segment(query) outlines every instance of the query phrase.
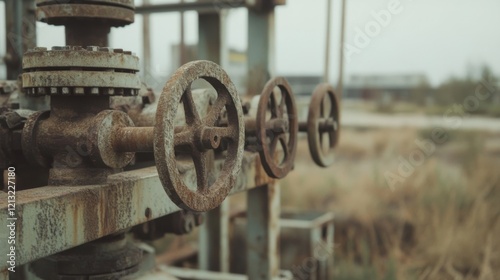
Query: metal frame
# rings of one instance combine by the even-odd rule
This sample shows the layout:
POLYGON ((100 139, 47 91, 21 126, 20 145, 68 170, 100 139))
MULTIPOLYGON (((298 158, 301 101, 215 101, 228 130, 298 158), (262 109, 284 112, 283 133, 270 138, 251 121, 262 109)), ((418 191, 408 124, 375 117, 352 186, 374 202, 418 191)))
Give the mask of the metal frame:
MULTIPOLYGON (((165 192, 161 184, 155 166, 147 168, 124 172, 109 176, 107 184, 76 187, 49 186, 16 192, 16 247, 17 265, 21 265, 37 259, 51 255, 114 233, 122 231, 145 222, 180 210, 170 199, 165 192)), ((253 154, 246 154, 243 160, 242 169, 236 185, 232 190, 232 194, 252 189, 273 182, 262 170, 258 156, 253 154)), ((0 223, 6 225, 8 216, 7 193, 0 193, 0 223)), ((3 253, 0 257, 0 271, 5 274, 7 266, 7 255, 3 253)), ((1 242, 7 244, 7 228, 1 230, 1 242)), ((182 176, 187 177, 194 176, 194 169, 186 171, 182 176)), ((221 168, 219 163, 215 169, 221 168)))
MULTIPOLYGON (((109 176, 106 184, 74 187, 57 187, 49 186, 16 192, 17 236, 17 265, 21 265, 68 249, 129 228, 159 217, 173 213, 180 210, 166 194, 161 184, 155 166, 109 176)), ((246 153, 243 159, 242 170, 233 189, 232 194, 248 190, 248 209, 249 217, 247 231, 248 248, 247 259, 248 279, 274 279, 279 276, 278 238, 279 234, 280 198, 280 189, 275 180, 268 177, 261 164, 258 154, 246 153)), ((248 7, 247 1, 243 0, 204 1, 136 7, 136 14, 178 11, 199 11, 201 58, 215 61, 224 66, 226 54, 221 9, 230 8, 248 7)), ((254 95, 260 92, 268 78, 274 73, 274 8, 261 11, 249 9, 249 28, 248 33, 251 38, 248 50, 249 95, 254 95)), ((200 262, 205 270, 228 272, 228 210, 226 201, 219 208, 207 213, 207 223, 201 235, 200 262)), ((5 224, 8 210, 6 193, 0 193, 0 223, 5 224)), ((0 279, 6 275, 6 254, 0 256, 0 279)), ((256 2, 272 5, 283 1, 261 0, 256 2)), ((194 177, 194 170, 186 170, 182 177, 194 177)), ((6 242, 6 230, 2 229, 0 236, 1 242, 6 242)), ((220 169, 220 163, 216 162, 215 170, 220 169)))
MULTIPOLYGON (((326 249, 328 249, 328 256, 325 258, 317 259, 317 270, 308 275, 310 280, 316 280, 333 279, 333 265, 334 257, 333 259, 334 239, 334 214, 331 212, 327 212, 312 219, 297 218, 289 217, 280 219, 280 227, 283 228, 308 230, 310 238, 310 252, 314 255, 316 247, 321 246, 322 242, 326 243, 326 249), (324 229, 326 232, 326 240, 323 240, 322 233, 324 229)), ((313 257, 318 257, 316 256, 310 256, 313 257)))

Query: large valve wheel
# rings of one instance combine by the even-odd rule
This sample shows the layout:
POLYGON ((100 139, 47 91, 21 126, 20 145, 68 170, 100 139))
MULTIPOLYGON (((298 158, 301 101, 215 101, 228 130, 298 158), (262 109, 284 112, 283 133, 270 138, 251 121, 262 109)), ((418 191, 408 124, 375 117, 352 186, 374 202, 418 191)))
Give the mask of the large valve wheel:
POLYGON ((337 143, 340 131, 339 122, 339 103, 333 88, 329 84, 323 83, 316 87, 311 98, 311 103, 310 103, 307 123, 308 141, 311 155, 316 164, 322 167, 328 167, 334 162, 333 150, 337 143))
POLYGON ((155 160, 160 179, 167 193, 172 200, 183 209, 194 211, 207 211, 220 205, 236 182, 236 177, 240 170, 244 148, 244 124, 241 104, 235 87, 224 70, 214 63, 207 61, 194 61, 186 64, 178 69, 164 87, 158 105, 154 130, 154 150, 155 160), (204 117, 200 115, 194 101, 190 85, 197 79, 204 79, 214 87, 217 93, 217 98, 204 117), (176 161, 176 154, 178 150, 187 151, 191 156, 196 173, 196 189, 190 189, 182 179, 176 161), (214 180, 210 180, 209 172, 214 172, 210 167, 211 151, 219 148, 221 142, 225 142, 224 162, 218 177, 214 180), (180 129, 175 129, 175 121, 180 103, 183 105, 186 125, 180 129), (218 126, 217 121, 225 109, 228 116, 228 124, 223 126, 218 126))
POLYGON ((261 94, 257 111, 257 121, 256 125, 257 131, 257 138, 261 162, 268 175, 273 178, 280 179, 284 177, 292 170, 294 162, 297 144, 298 124, 297 111, 294 96, 290 86, 286 80, 281 77, 277 77, 270 80, 265 86, 261 94), (280 156, 279 149, 280 145, 283 154, 280 156))

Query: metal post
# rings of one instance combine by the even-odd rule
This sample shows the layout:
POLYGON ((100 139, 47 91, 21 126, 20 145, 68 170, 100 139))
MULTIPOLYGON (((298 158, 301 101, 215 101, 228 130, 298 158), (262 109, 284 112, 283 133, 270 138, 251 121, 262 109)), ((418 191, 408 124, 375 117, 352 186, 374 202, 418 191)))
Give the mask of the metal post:
POLYGON ((221 15, 218 13, 204 13, 198 15, 198 35, 199 39, 198 46, 198 59, 210 60, 216 63, 221 64, 221 48, 223 44, 222 39, 222 34, 221 15))
POLYGON ((344 63, 344 51, 345 29, 346 6, 347 5, 346 0, 342 0, 341 25, 340 49, 339 66, 339 75, 338 79, 337 90, 336 88, 339 97, 342 98, 343 92, 343 85, 344 63))
POLYGON ((268 185, 253 189, 248 192, 247 201, 248 208, 247 213, 247 274, 249 280, 269 280, 279 275, 279 252, 278 248, 280 205, 280 189, 278 184, 266 184, 268 185))
POLYGON ((7 80, 16 80, 18 76, 22 71, 22 67, 21 62, 24 51, 23 46, 23 38, 24 40, 23 31, 23 1, 17 0, 7 0, 5 3, 5 13, 6 35, 6 52, 5 61, 7 73, 7 80))
POLYGON ((204 224, 200 227, 199 244, 200 248, 199 253, 199 269, 207 271, 229 272, 229 237, 228 233, 229 215, 229 201, 227 197, 226 200, 217 208, 206 213, 204 224))
MULTIPOLYGON (((203 270, 223 272, 229 272, 229 238, 228 234, 229 212, 229 198, 225 198, 227 199, 217 208, 205 214, 205 221, 201 228, 199 237, 200 241, 199 260, 199 269, 203 270)), ((213 12, 211 13, 200 13, 198 16, 198 26, 199 38, 197 54, 198 59, 210 60, 221 65, 221 57, 224 50, 224 33, 222 21, 223 19, 223 14, 213 12)))
MULTIPOLYGON (((151 41, 150 36, 150 18, 149 14, 144 14, 143 17, 143 70, 144 76, 147 76, 149 72, 150 74, 151 68, 151 50, 150 45, 151 41)), ((149 5, 149 0, 143 0, 143 5, 149 5)))
MULTIPOLYGON (((179 57, 179 65, 182 65, 186 63, 186 51, 187 53, 185 42, 185 37, 184 18, 184 13, 182 10, 180 13, 180 35, 179 52, 180 56, 179 57)), ((183 3, 185 1, 181 0, 180 1, 180 3, 183 3)))
POLYGON ((326 240, 327 248, 330 250, 328 259, 327 260, 328 265, 327 274, 328 278, 326 279, 332 279, 334 278, 333 274, 334 270, 334 222, 332 219, 327 225, 327 235, 326 240))
POLYGON ((274 8, 264 12, 256 11, 250 9, 248 13, 248 51, 247 49, 248 57, 247 61, 248 65, 247 95, 250 96, 258 95, 269 78, 275 74, 274 62, 275 57, 274 53, 275 41, 274 37, 275 33, 274 14, 274 8))
POLYGON ((325 276, 324 275, 322 270, 326 267, 324 265, 320 265, 321 261, 315 258, 315 248, 320 245, 322 241, 321 232, 322 228, 321 225, 311 229, 310 236, 310 252, 311 256, 314 260, 314 268, 309 271, 309 275, 308 275, 310 280, 315 280, 322 279, 320 280, 326 279, 321 276, 325 276))
POLYGON ((332 0, 327 0, 327 15, 326 38, 325 55, 324 76, 323 81, 328 84, 329 80, 330 58, 330 47, 331 19, 331 4, 332 0))

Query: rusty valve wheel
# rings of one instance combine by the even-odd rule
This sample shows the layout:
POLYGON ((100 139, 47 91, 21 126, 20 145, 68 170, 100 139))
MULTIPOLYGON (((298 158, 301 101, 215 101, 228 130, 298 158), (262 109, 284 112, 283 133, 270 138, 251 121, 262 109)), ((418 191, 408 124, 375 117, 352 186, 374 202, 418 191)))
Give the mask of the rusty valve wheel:
POLYGON ((302 122, 298 125, 301 132, 307 132, 310 153, 315 163, 322 167, 328 167, 334 162, 333 150, 337 144, 340 130, 339 123, 339 102, 332 86, 326 83, 322 83, 316 87, 312 95, 309 109, 307 122, 302 122))
POLYGON ((240 170, 244 148, 244 123, 241 103, 234 85, 224 70, 214 63, 207 61, 194 61, 181 66, 173 75, 164 87, 158 103, 155 126, 142 128, 136 127, 120 128, 116 131, 113 144, 115 150, 121 152, 134 151, 154 151, 156 165, 160 179, 169 197, 180 207, 187 210, 199 212, 207 211, 219 206, 229 193, 236 181, 236 177, 240 170), (194 101, 191 85, 194 81, 200 79, 205 80, 212 85, 217 93, 217 97, 205 116, 201 116, 194 101), (180 153, 190 154, 196 174, 196 188, 190 188, 184 181, 179 170, 175 156, 180 153), (225 150, 223 154, 225 158, 217 178, 212 178, 215 171, 211 166, 211 155, 215 149, 220 150, 223 146, 225 150), (181 102, 184 110, 185 120, 185 126, 176 126, 176 118, 178 111, 181 102), (228 114, 228 123, 221 127, 217 121, 224 110, 228 114))
MULTIPOLYGON (((258 106, 255 127, 257 143, 262 164, 266 172, 270 177, 278 179, 284 178, 293 168, 297 145, 297 135, 298 131, 297 112, 294 96, 290 86, 285 78, 278 77, 270 80, 265 86, 261 94, 258 106), (281 147, 282 155, 279 154, 279 147, 281 147)), ((251 132, 253 124, 247 123, 248 127, 251 132)))

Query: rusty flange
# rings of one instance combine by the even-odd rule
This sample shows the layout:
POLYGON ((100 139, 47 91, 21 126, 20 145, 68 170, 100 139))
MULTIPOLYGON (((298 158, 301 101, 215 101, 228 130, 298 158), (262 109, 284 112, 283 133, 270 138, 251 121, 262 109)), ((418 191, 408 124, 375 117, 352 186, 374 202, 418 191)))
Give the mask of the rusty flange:
POLYGON ((121 128, 126 127, 133 127, 134 124, 130 118, 125 112, 114 110, 104 110, 92 119, 96 125, 90 127, 89 132, 91 147, 96 147, 90 150, 90 157, 93 163, 99 166, 106 166, 114 168, 122 168, 128 165, 133 160, 134 154, 133 152, 118 152, 113 149, 113 138, 116 137, 116 131, 121 128))
POLYGON ((234 85, 224 70, 214 63, 209 61, 196 61, 185 64, 176 71, 165 86, 159 100, 156 117, 156 124, 154 128, 154 150, 155 160, 161 182, 170 198, 183 209, 200 212, 212 209, 220 205, 235 184, 236 177, 240 170, 244 147, 244 123, 240 100, 234 85), (201 117, 193 100, 193 94, 191 90, 191 84, 197 79, 204 79, 214 87, 217 93, 217 99, 206 116, 201 117), (182 181, 176 160, 176 152, 179 148, 190 152, 196 172, 197 182, 197 190, 192 190, 182 181), (227 149, 224 153, 224 163, 218 176, 209 176, 213 170, 209 170, 211 161, 210 156, 213 151, 221 146, 221 141, 227 149), (186 126, 179 132, 175 134, 175 121, 178 110, 179 103, 183 104, 186 126), (217 120, 225 107, 228 115, 228 121, 227 126, 217 126, 217 120))
POLYGON ((88 0, 82 1, 68 0, 58 1, 54 0, 50 1, 46 0, 41 0, 37 2, 36 16, 37 20, 54 25, 64 25, 77 20, 82 20, 103 21, 104 25, 117 27, 127 25, 134 22, 134 5, 132 0, 88 0))
POLYGON ((261 94, 257 111, 256 127, 260 158, 263 166, 269 176, 278 179, 285 177, 293 168, 297 145, 298 124, 297 115, 297 110, 293 93, 290 86, 285 78, 279 77, 270 80, 265 86, 261 94), (279 155, 278 150, 278 145, 280 145, 283 151, 283 156, 279 155))
POLYGON ((135 74, 139 69, 139 62, 137 57, 131 53, 118 49, 95 47, 64 46, 66 47, 53 47, 51 51, 44 48, 36 48, 26 53, 23 58, 23 87, 29 95, 137 95, 141 85, 139 77, 135 74))
POLYGON ((42 47, 37 47, 24 54, 23 59, 23 71, 29 71, 35 69, 50 69, 73 68, 77 71, 79 68, 108 69, 114 69, 126 72, 134 73, 139 71, 140 67, 139 62, 139 58, 131 52, 113 48, 92 46, 85 47, 77 46, 56 46, 49 49, 42 47))
POLYGON ((311 98, 309 109, 307 124, 307 128, 309 147, 311 155, 316 164, 322 167, 329 167, 333 162, 333 150, 337 143, 340 131, 339 118, 339 103, 333 88, 331 85, 324 83, 316 87, 311 98), (328 138, 325 143, 324 135, 328 138))

